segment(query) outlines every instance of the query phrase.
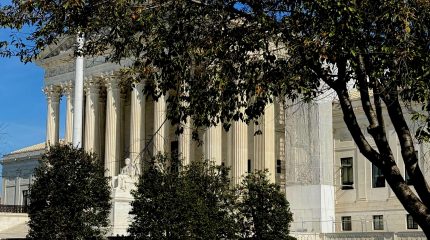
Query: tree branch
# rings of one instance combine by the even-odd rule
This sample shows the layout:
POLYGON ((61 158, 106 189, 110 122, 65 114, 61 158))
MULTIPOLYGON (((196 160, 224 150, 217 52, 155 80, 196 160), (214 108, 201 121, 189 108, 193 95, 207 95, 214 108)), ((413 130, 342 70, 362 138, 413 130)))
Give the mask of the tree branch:
POLYGON ((418 159, 416 154, 412 136, 403 114, 401 106, 399 101, 398 94, 398 90, 394 89, 386 88, 386 90, 382 89, 380 86, 378 90, 381 94, 381 96, 387 107, 388 113, 396 132, 400 143, 403 160, 405 164, 406 169, 412 181, 414 187, 422 201, 426 206, 430 206, 430 189, 418 164, 418 159))
POLYGON ((362 104, 362 106, 369 123, 368 131, 371 132, 375 127, 376 129, 379 125, 376 116, 376 114, 374 110, 370 100, 369 87, 367 82, 367 78, 365 64, 363 57, 364 56, 360 54, 358 58, 356 70, 357 74, 357 80, 359 88, 360 93, 360 97, 362 104))

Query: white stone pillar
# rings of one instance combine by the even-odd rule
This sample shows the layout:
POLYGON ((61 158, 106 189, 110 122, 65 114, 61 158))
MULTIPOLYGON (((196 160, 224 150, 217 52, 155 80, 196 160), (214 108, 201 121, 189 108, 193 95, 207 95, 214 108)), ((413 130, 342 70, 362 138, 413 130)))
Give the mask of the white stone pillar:
POLYGON ((243 176, 247 173, 248 151, 248 127, 246 123, 239 121, 233 123, 231 131, 232 131, 232 167, 231 169, 233 181, 234 184, 239 184, 241 181, 243 176))
POLYGON ((84 90, 86 95, 85 110, 85 121, 84 144, 84 149, 89 152, 95 152, 100 157, 100 143, 99 145, 100 138, 100 134, 98 126, 99 122, 99 96, 100 86, 98 81, 94 79, 90 79, 85 82, 84 86, 84 90))
POLYGON ((209 160, 214 162, 217 165, 221 165, 222 161, 222 127, 220 123, 219 125, 208 128, 205 133, 204 146, 204 152, 205 158, 209 160))
POLYGON ((141 83, 134 83, 131 93, 131 100, 130 123, 130 156, 129 156, 133 163, 135 163, 141 166, 141 151, 143 150, 145 143, 145 96, 143 90, 144 85, 141 83))
POLYGON ((44 88, 44 92, 47 98, 47 116, 46 139, 46 145, 48 146, 57 144, 59 140, 59 103, 61 94, 60 87, 55 85, 51 85, 44 88))
POLYGON ((179 157, 182 161, 182 163, 185 167, 185 165, 189 165, 191 161, 191 147, 192 131, 190 122, 190 118, 188 117, 186 122, 183 127, 184 128, 182 134, 180 135, 179 142, 179 157))
POLYGON ((165 96, 163 95, 157 100, 159 101, 154 101, 154 134, 153 147, 154 145, 153 153, 155 156, 158 152, 162 153, 165 153, 165 142, 166 134, 165 130, 166 120, 167 115, 166 114, 166 107, 165 96))
POLYGON ((73 139, 73 85, 70 81, 68 82, 63 87, 63 93, 66 98, 66 116, 65 135, 65 142, 68 143, 72 143, 73 139))
POLYGON ((275 167, 276 159, 276 139, 275 105, 272 103, 265 108, 264 123, 264 164, 263 169, 268 169, 268 178, 271 183, 275 183, 276 177, 276 165, 275 167))
POLYGON ((107 95, 106 112, 106 118, 105 151, 105 168, 107 169, 106 176, 115 176, 119 173, 120 151, 120 98, 120 93, 119 80, 112 77, 107 79, 106 86, 107 95))

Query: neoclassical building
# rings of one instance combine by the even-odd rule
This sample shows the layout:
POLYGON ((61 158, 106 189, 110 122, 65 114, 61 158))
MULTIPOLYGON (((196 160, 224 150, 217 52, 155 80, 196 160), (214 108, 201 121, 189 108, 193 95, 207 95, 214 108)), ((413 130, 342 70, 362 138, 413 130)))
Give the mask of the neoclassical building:
MULTIPOLYGON (((129 157, 134 163, 141 165, 144 158, 159 152, 164 153, 179 152, 185 164, 196 159, 209 159, 217 163, 231 167, 231 176, 237 184, 241 176, 255 169, 268 169, 272 183, 282 177, 276 171, 283 163, 277 160, 284 159, 284 116, 282 108, 278 102, 268 106, 258 126, 250 125, 240 122, 234 123, 230 131, 226 132, 219 126, 204 130, 202 134, 203 145, 199 146, 191 138, 192 125, 189 121, 184 128, 184 133, 178 136, 174 133, 178 126, 172 125, 166 118, 166 104, 165 97, 161 97, 158 101, 146 98, 143 93, 143 83, 122 83, 116 74, 122 66, 109 63, 105 63, 102 58, 86 59, 84 90, 85 95, 84 100, 83 139, 81 145, 87 150, 96 153, 104 162, 109 176, 115 176, 119 173, 125 158, 129 157), (263 134, 254 137, 255 130, 261 130, 263 134)), ((73 95, 74 63, 71 58, 71 50, 54 49, 48 54, 43 56, 37 63, 46 70, 44 91, 47 101, 47 114, 46 143, 47 147, 60 141, 59 134, 60 116, 59 109, 60 101, 66 102, 65 131, 64 143, 72 142, 73 118, 73 95)))
MULTIPOLYGON (((326 233, 375 232, 414 232, 419 230, 415 223, 402 207, 378 170, 361 155, 343 121, 341 111, 334 98, 328 97, 310 104, 291 104, 287 106, 277 102, 266 107, 264 114, 257 125, 234 122, 229 132, 225 132, 220 126, 202 130, 203 145, 199 145, 191 139, 192 124, 188 121, 181 136, 174 133, 177 128, 166 119, 166 102, 162 96, 157 102, 144 96, 142 83, 122 83, 116 74, 121 67, 130 63, 126 61, 121 65, 104 62, 104 57, 95 57, 85 60, 83 136, 81 145, 87 150, 94 152, 103 160, 108 175, 117 180, 124 165, 124 158, 130 158, 132 163, 141 166, 147 158, 158 152, 166 153, 179 152, 185 164, 198 159, 208 159, 230 167, 233 183, 238 183, 248 171, 268 169, 271 182, 279 183, 285 192, 295 218, 290 230, 298 235, 326 233), (261 130, 262 135, 253 135, 257 130, 261 130)), ((3 157, 3 178, 1 205, 20 205, 25 204, 33 170, 39 158, 48 147, 61 141, 68 143, 72 141, 73 121, 73 95, 74 61, 71 48, 75 39, 64 39, 56 45, 49 46, 41 55, 37 63, 45 69, 44 88, 47 106, 46 142, 15 151, 3 157), (60 119, 60 101, 65 101, 65 119, 60 119), (60 140, 60 123, 65 125, 64 139, 60 140)), ((126 233, 130 196, 115 188, 114 184, 113 200, 112 235, 126 233)), ((393 128, 389 124, 386 129, 390 134, 390 141, 398 157, 399 167, 404 170, 399 148, 393 128)), ((421 168, 426 170, 430 169, 426 160, 428 149, 425 145, 418 145, 421 168)), ((359 114, 361 123, 365 124, 365 114, 359 114)), ((360 113, 359 104, 355 106, 360 113)), ((430 179, 428 170, 425 175, 430 179)))

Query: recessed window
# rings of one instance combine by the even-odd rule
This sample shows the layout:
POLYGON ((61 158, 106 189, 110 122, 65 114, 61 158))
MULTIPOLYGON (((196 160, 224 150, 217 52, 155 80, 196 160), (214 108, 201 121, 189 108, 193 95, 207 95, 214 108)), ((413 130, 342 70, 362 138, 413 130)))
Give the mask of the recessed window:
POLYGON ((412 180, 409 175, 406 169, 405 172, 405 181, 407 184, 408 185, 412 185, 412 180))
POLYGON ((281 167, 281 161, 282 160, 278 159, 276 161, 276 173, 279 174, 280 174, 282 170, 281 167))
MULTIPOLYGON (((412 180, 408 173, 406 169, 406 166, 405 168, 405 181, 408 185, 412 185, 412 180)), ((417 151, 415 151, 415 153, 418 159, 419 159, 419 152, 417 151)))
POLYGON ((171 141, 170 148, 171 146, 171 155, 172 159, 171 166, 171 170, 174 172, 179 172, 180 161, 179 156, 179 142, 177 141, 171 141))
POLYGON ((179 141, 171 141, 170 146, 171 154, 173 158, 178 158, 179 150, 179 141))
POLYGON ((408 214, 407 215, 407 229, 418 229, 418 225, 413 218, 412 215, 408 214))
POLYGON ((247 172, 250 173, 252 172, 252 164, 251 159, 248 159, 247 164, 247 172))
POLYGON ((385 178, 381 170, 373 164, 372 165, 372 187, 374 188, 378 188, 385 187, 385 178))
POLYGON ((22 193, 22 205, 24 206, 28 206, 29 202, 29 194, 28 190, 23 190, 22 193))
POLYGON ((373 226, 374 230, 384 230, 384 228, 383 215, 374 215, 373 218, 373 226))
POLYGON ((351 216, 344 216, 341 218, 342 222, 342 231, 352 231, 352 229, 351 216))
POLYGON ((341 179, 342 189, 353 189, 353 158, 351 157, 347 157, 349 158, 341 158, 341 179))

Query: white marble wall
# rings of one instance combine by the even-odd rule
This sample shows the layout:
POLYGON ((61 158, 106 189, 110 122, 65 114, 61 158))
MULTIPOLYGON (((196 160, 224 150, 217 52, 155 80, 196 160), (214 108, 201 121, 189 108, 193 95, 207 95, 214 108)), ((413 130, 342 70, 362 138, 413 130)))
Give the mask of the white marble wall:
POLYGON ((331 110, 332 106, 330 101, 305 104, 292 104, 286 108, 285 152, 286 158, 286 192, 287 198, 290 203, 290 208, 294 215, 294 220, 291 231, 306 232, 334 232, 335 210, 335 204, 333 180, 333 169, 332 114, 331 110))

